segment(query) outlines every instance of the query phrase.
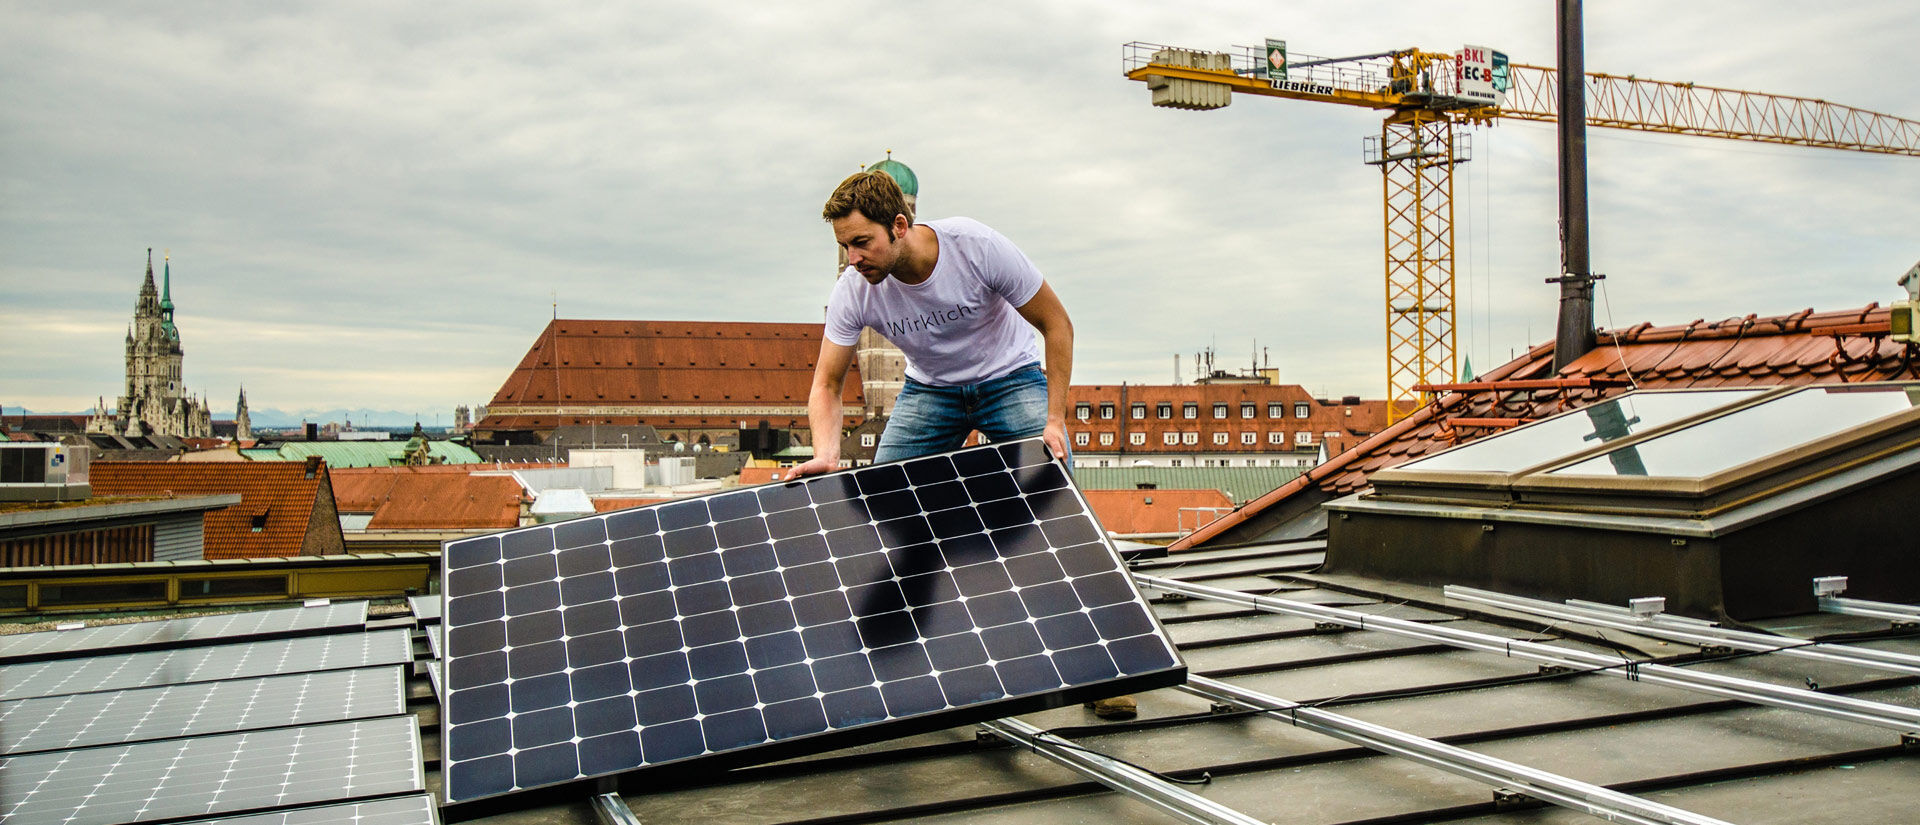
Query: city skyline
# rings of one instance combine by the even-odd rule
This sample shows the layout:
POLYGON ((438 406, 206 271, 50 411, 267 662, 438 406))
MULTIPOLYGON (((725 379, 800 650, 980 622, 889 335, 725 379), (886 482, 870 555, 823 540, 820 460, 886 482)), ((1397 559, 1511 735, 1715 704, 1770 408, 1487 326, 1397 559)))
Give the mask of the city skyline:
MULTIPOLYGON (((970 215, 998 228, 1029 252, 1077 322, 1076 383, 1165 383, 1209 345, 1228 369, 1266 348, 1281 378, 1325 396, 1384 395, 1378 172, 1360 163, 1360 137, 1379 131, 1376 112, 1245 97, 1219 113, 1151 109, 1145 88, 1120 76, 1119 44, 1138 39, 1213 50, 1284 37, 1297 53, 1331 55, 1489 44, 1526 63, 1552 63, 1552 5, 1512 1, 1413 11, 1399 4, 1212 4, 1201 14, 1150 4, 1053 3, 914 10, 866 2, 724 13, 649 4, 575 7, 560 15, 508 4, 469 6, 455 22, 431 9, 349 5, 200 14, 181 6, 12 4, 0 40, 11 105, 0 119, 0 283, 10 297, 0 309, 0 402, 41 412, 82 412, 121 385, 121 345, 149 248, 171 251, 187 390, 225 409, 243 383, 256 409, 387 409, 450 417, 453 406, 485 403, 556 310, 561 318, 818 322, 834 250, 818 206, 835 181, 890 151, 919 175, 923 216, 970 215)), ((1899 298, 1894 280, 1918 259, 1920 160, 1594 129, 1589 134, 1601 326, 1862 306, 1899 298)), ((1815 98, 1920 119, 1892 77, 1920 24, 1920 10, 1890 2, 1846 5, 1811 17, 1787 3, 1611 4, 1587 8, 1587 69, 1815 98)), ((1473 131, 1475 159, 1460 171, 1461 351, 1483 370, 1552 335, 1556 256, 1552 127, 1508 122, 1473 131)))

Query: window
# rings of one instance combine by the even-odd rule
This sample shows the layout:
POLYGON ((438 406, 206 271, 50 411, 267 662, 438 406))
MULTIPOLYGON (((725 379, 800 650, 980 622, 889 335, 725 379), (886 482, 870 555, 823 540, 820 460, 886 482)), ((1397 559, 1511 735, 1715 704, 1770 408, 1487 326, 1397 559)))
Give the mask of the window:
POLYGON ((1074 442, 1075 446, 1082 447, 1088 446, 1090 442, 1089 433, 1083 431, 1074 433, 1074 442))
POLYGON ((863 433, 860 437, 860 443, 862 447, 874 447, 876 443, 876 436, 872 433, 863 433))
POLYGON ((1243 403, 1241 406, 1241 417, 1244 419, 1251 419, 1256 417, 1256 405, 1251 403, 1243 403))
POLYGON ((1116 412, 1114 403, 1106 403, 1104 402, 1100 404, 1100 418, 1104 420, 1110 420, 1114 418, 1116 412))
POLYGON ((1310 446, 1312 443, 1312 433, 1305 431, 1300 431, 1295 434, 1295 444, 1302 446, 1310 446))
POLYGON ((1285 435, 1284 431, 1270 431, 1268 434, 1268 443, 1274 445, 1285 445, 1285 435))
POLYGON ((1184 462, 1180 459, 1172 459, 1170 463, 1170 467, 1182 467, 1184 462))
POLYGON ((1284 418, 1285 416, 1283 403, 1269 403, 1267 409, 1267 418, 1284 418))
POLYGON ((1160 403, 1156 405, 1156 413, 1158 418, 1163 419, 1172 419, 1172 407, 1171 403, 1160 403))
POLYGON ((1091 406, 1086 403, 1077 403, 1075 409, 1075 415, 1078 420, 1085 421, 1091 419, 1091 406))
POLYGON ((1110 460, 1104 459, 1100 459, 1097 463, 1097 467, 1105 468, 1110 466, 1110 460))
POLYGON ((1198 404, 1190 402, 1183 405, 1183 417, 1190 420, 1198 418, 1198 404))
POLYGON ((1179 441, 1179 434, 1175 432, 1169 431, 1164 434, 1164 440, 1166 445, 1176 445, 1179 441))
POLYGON ((1217 403, 1213 405, 1213 417, 1216 419, 1224 419, 1228 417, 1228 405, 1224 403, 1217 403))
POLYGON ((1206 467, 1212 467, 1216 466, 1215 460, 1211 459, 1205 459, 1202 464, 1206 467))
POLYGON ((1229 442, 1229 433, 1225 432, 1215 432, 1213 435, 1213 443, 1216 445, 1227 445, 1229 442))
POLYGON ((1339 437, 1340 433, 1336 431, 1329 431, 1322 434, 1327 438, 1335 438, 1339 437))
POLYGON ((1138 420, 1146 419, 1146 405, 1142 403, 1138 403, 1131 406, 1131 418, 1138 420))
POLYGON ((1196 445, 1199 443, 1198 432, 1189 431, 1181 434, 1182 443, 1186 445, 1196 445))
POLYGON ((1146 441, 1146 433, 1134 432, 1129 434, 1129 444, 1136 446, 1144 445, 1146 441))
POLYGON ((1109 446, 1115 443, 1115 435, 1111 432, 1101 432, 1099 439, 1099 443, 1103 446, 1109 446))
POLYGON ((1257 444, 1257 434, 1253 432, 1241 432, 1241 445, 1253 446, 1257 444))
POLYGON ((1311 411, 1309 403, 1303 402, 1296 402, 1294 406, 1294 413, 1296 418, 1304 419, 1310 417, 1311 411))

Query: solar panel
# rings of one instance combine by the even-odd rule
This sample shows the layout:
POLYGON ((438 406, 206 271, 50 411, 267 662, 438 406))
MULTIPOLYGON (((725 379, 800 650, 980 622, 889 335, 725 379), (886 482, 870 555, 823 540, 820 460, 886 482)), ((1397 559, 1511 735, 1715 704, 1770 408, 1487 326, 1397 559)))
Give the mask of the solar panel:
POLYGON ((397 629, 272 640, 229 645, 108 655, 79 659, 0 665, 0 700, 6 700, 281 674, 343 669, 410 662, 413 658, 409 629, 397 629))
POLYGON ((33 698, 0 703, 0 754, 13 754, 347 720, 405 713, 401 667, 381 667, 33 698))
POLYGON ((180 825, 439 825, 438 812, 431 795, 420 794, 363 802, 321 806, 261 814, 205 820, 194 820, 180 825))
POLYGON ((443 628, 438 625, 430 625, 423 628, 431 658, 438 660, 443 658, 443 644, 444 635, 443 628))
POLYGON ((437 660, 430 660, 420 663, 427 674, 431 687, 436 698, 444 704, 445 694, 442 678, 442 663, 437 660))
POLYGON ((228 642, 251 637, 287 636, 328 631, 364 625, 367 614, 367 602, 355 601, 280 609, 242 612, 188 618, 159 620, 0 636, 0 660, 20 661, 73 656, 106 649, 122 652, 158 647, 176 648, 189 645, 228 642))
POLYGON ((1065 471, 1034 438, 452 542, 444 550, 447 697, 443 721, 445 796, 452 803, 667 763, 764 761, 1181 682, 1186 671, 1065 471))
POLYGON ((251 811, 424 790, 421 751, 415 717, 408 716, 44 753, 0 759, 0 821, 27 823, 57 822, 66 825, 103 825, 251 811))
POLYGON ((424 623, 437 622, 441 619, 442 605, 442 597, 436 596, 414 596, 407 599, 412 613, 418 622, 424 623))

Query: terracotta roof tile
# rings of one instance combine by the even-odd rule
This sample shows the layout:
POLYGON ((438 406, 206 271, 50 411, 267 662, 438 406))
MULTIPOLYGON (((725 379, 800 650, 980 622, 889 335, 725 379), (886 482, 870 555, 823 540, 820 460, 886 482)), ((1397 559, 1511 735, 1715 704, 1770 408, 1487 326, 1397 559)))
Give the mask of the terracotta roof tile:
POLYGON ((408 467, 379 467, 344 469, 334 472, 334 494, 341 512, 372 513, 367 530, 463 530, 504 529, 518 526, 524 494, 520 483, 508 473, 485 464, 475 465, 408 467))
POLYGON ((311 476, 306 462, 243 462, 174 463, 95 461, 90 467, 90 482, 95 496, 240 494, 241 504, 205 514, 203 535, 205 559, 287 556, 338 551, 343 546, 327 468, 323 462, 314 462, 311 476))
MULTIPOLYGON (((805 407, 824 324, 785 323, 620 321, 560 319, 549 322, 489 403, 489 413, 475 429, 546 428, 589 420, 574 414, 565 417, 511 412, 511 408, 670 405, 677 408, 708 406, 805 407)), ((861 405, 863 396, 856 369, 844 384, 843 403, 861 405)), ((742 415, 719 415, 694 426, 735 426, 742 415)), ((637 423, 639 416, 616 417, 615 423, 637 423)))
MULTIPOLYGON (((1870 304, 1864 308, 1825 312, 1803 311, 1775 317, 1750 316, 1664 327, 1641 324, 1616 333, 1602 333, 1600 345, 1559 372, 1558 377, 1579 376, 1630 379, 1643 389, 1716 386, 1788 385, 1920 378, 1920 346, 1891 342, 1886 335, 1849 333, 1836 337, 1821 331, 1867 323, 1886 326, 1889 311, 1870 304)), ((1232 529, 1309 487, 1335 496, 1363 489, 1370 472, 1499 431, 1468 427, 1442 429, 1437 424, 1456 417, 1538 418, 1632 390, 1632 385, 1582 389, 1495 393, 1452 393, 1225 518, 1174 544, 1175 550, 1216 540, 1251 539, 1255 536, 1233 537, 1232 529)), ((1481 377, 1486 381, 1557 377, 1551 370, 1552 343, 1547 343, 1481 377)))

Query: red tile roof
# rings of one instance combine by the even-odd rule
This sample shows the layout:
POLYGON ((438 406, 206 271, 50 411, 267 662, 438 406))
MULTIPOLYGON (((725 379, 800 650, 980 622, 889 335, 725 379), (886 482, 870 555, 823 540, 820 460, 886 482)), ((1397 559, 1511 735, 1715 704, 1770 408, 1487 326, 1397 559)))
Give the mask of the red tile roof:
POLYGON ((787 472, 788 468, 744 467, 740 472, 738 482, 740 486, 756 486, 777 481, 787 472))
POLYGON ((1479 380, 1571 379, 1591 386, 1486 392, 1452 392, 1283 486, 1173 545, 1173 549, 1238 541, 1250 541, 1297 514, 1292 511, 1365 488, 1372 472, 1504 430, 1489 419, 1534 419, 1577 408, 1638 388, 1802 385, 1920 378, 1920 346, 1896 343, 1888 339, 1889 312, 1876 304, 1858 309, 1817 313, 1810 309, 1788 315, 1768 317, 1749 316, 1663 327, 1646 324, 1600 334, 1598 346, 1560 371, 1552 370, 1552 342, 1537 346, 1523 356, 1483 375, 1479 380), (1882 332, 1861 332, 1862 324, 1882 332))
POLYGON ((493 470, 491 465, 460 465, 472 469, 463 472, 448 465, 420 467, 347 468, 334 472, 334 488, 341 512, 372 513, 367 530, 461 530, 504 529, 518 526, 524 492, 519 482, 507 473, 493 470))
MULTIPOLYGON (((786 323, 625 321, 561 319, 550 322, 496 393, 476 430, 549 428, 571 423, 663 424, 670 415, 674 426, 730 427, 768 415, 737 411, 759 407, 797 410, 795 414, 769 423, 776 427, 804 426, 806 405, 824 324, 786 323)), ((857 368, 849 373, 842 396, 845 405, 860 406, 863 398, 857 368)))
POLYGON ((1219 490, 1088 490, 1083 492, 1104 530, 1123 535, 1138 534, 1172 533, 1207 523, 1232 506, 1232 500, 1219 490), (1219 508, 1214 511, 1191 510, 1182 516, 1182 508, 1219 508))
POLYGON ((663 503, 675 500, 671 498, 595 498, 591 500, 596 512, 606 512, 663 503))
POLYGON ((327 468, 323 462, 218 462, 197 463, 94 461, 90 467, 90 483, 95 496, 240 494, 241 504, 207 513, 204 520, 204 558, 213 559, 288 556, 344 552, 344 545, 327 468))

